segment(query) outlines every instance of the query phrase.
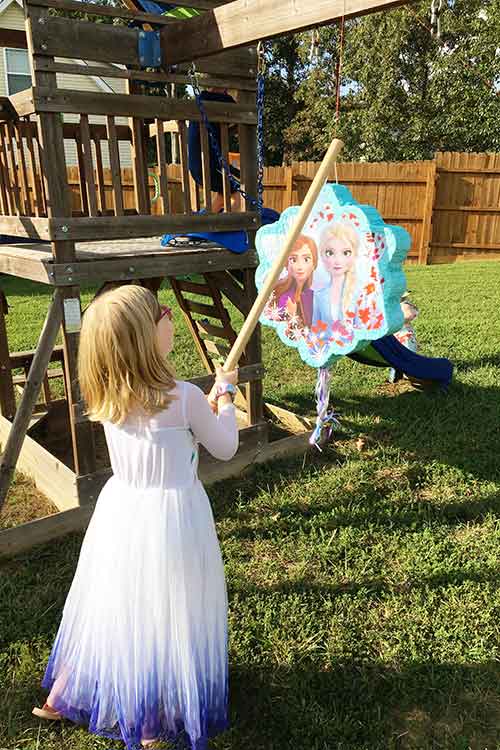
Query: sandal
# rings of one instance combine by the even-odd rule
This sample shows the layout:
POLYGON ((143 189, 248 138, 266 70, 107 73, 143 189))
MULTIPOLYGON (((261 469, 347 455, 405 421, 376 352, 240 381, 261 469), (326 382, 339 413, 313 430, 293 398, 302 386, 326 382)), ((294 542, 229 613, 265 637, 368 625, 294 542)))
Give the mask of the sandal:
POLYGON ((49 720, 61 720, 62 716, 59 712, 52 708, 46 703, 45 703, 42 708, 36 707, 32 708, 32 714, 42 719, 49 720))
POLYGON ((155 738, 151 739, 143 739, 141 740, 141 744, 143 748, 149 748, 154 746, 160 743, 160 739, 158 738, 155 738))

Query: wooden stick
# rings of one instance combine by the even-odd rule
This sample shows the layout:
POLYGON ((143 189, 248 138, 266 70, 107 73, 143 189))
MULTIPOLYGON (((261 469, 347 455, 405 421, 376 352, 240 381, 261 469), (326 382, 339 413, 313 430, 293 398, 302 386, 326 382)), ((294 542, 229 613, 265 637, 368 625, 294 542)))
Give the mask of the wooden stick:
POLYGON ((290 230, 279 255, 275 260, 263 286, 258 295, 227 358, 223 369, 227 371, 235 368, 247 343, 255 328, 292 249, 301 232, 328 175, 331 167, 344 145, 342 141, 334 138, 308 191, 294 223, 290 230))
POLYGON ((3 455, 0 470, 0 509, 4 503, 12 478, 17 461, 42 384, 53 350, 62 319, 62 294, 60 290, 56 289, 31 365, 21 401, 15 415, 3 455))

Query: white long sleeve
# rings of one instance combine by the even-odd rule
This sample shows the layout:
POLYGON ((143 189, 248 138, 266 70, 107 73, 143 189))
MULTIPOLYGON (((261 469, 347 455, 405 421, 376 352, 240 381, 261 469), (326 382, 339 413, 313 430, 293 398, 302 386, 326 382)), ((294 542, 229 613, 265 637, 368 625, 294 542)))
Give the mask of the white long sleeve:
POLYGON ((235 454, 238 448, 239 437, 234 405, 229 404, 221 408, 218 417, 213 413, 203 392, 197 387, 189 383, 184 384, 188 390, 186 394, 186 417, 190 428, 198 442, 205 447, 210 454, 220 460, 230 460, 235 454))

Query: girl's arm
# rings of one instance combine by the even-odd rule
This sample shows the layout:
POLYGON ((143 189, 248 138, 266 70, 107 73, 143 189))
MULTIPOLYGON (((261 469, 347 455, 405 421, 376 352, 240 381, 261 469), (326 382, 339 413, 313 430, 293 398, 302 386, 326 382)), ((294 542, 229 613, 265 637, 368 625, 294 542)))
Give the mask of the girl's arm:
POLYGON ((226 401, 227 397, 219 398, 219 412, 218 417, 213 413, 205 395, 199 388, 189 383, 183 384, 188 390, 186 394, 186 414, 188 423, 197 441, 203 445, 211 455, 220 460, 229 460, 234 456, 238 448, 239 439, 234 406, 231 402, 226 401))

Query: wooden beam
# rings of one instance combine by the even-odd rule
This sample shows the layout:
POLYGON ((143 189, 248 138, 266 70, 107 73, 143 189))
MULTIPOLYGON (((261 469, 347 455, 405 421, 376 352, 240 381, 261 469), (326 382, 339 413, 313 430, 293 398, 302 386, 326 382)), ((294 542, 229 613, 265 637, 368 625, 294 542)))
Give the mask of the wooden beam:
MULTIPOLYGON (((76 488, 75 475, 69 468, 27 434, 23 444, 16 467, 18 471, 22 472, 34 480, 36 488, 41 492, 61 511, 76 507, 79 503, 76 488)), ((12 429, 12 423, 4 417, 0 417, 0 441, 4 446, 12 429)))
MULTIPOLYGON (((55 240, 94 240, 97 236, 100 240, 119 239, 126 239, 134 237, 152 237, 167 233, 185 234, 198 231, 211 232, 258 228, 259 224, 258 217, 251 212, 234 214, 198 214, 194 215, 176 214, 162 216, 140 215, 87 217, 57 219, 49 219, 50 239, 55 240)), ((0 219, 0 229, 3 224, 0 219)))
POLYGON ((160 32, 164 65, 169 65, 188 61, 217 53, 222 51, 247 45, 283 34, 295 32, 330 23, 343 16, 349 18, 373 12, 382 11, 405 4, 409 0, 314 0, 237 0, 191 19, 173 23, 163 28, 160 32))
POLYGON ((98 284, 110 279, 124 281, 157 276, 179 276, 204 272, 208 269, 215 271, 224 271, 228 269, 242 269, 257 266, 257 257, 254 251, 250 250, 243 254, 235 254, 220 247, 211 248, 205 247, 199 251, 191 249, 179 251, 158 249, 158 253, 141 255, 139 247, 136 255, 107 257, 89 252, 85 260, 78 260, 74 263, 53 263, 50 248, 34 251, 27 246, 4 246, 0 254, 0 272, 52 285, 67 286, 85 283, 98 284))
MULTIPOLYGON (((64 18, 57 16, 47 16, 45 22, 41 25, 32 24, 33 44, 33 53, 50 57, 75 58, 100 62, 128 64, 135 66, 140 66, 138 44, 139 34, 138 30, 110 24, 103 24, 64 18)), ((29 19, 37 15, 42 9, 30 8, 29 19)))
POLYGON ((31 365, 21 401, 16 413, 3 454, 0 469, 0 510, 5 499, 31 418, 49 362, 62 319, 62 293, 56 289, 42 332, 39 339, 38 346, 31 365))
POLYGON ((49 227, 49 222, 48 218, 16 216, 0 216, 0 234, 24 237, 32 239, 50 240, 49 227))
MULTIPOLYGON (((201 115, 196 104, 192 101, 132 94, 121 94, 99 93, 61 89, 55 92, 48 89, 34 88, 14 96, 11 100, 17 112, 21 116, 44 112, 65 113, 158 119, 167 120, 194 120, 201 121, 201 115)), ((230 103, 206 102, 205 107, 210 122, 226 122, 232 124, 240 123, 252 125, 256 125, 256 114, 253 107, 230 103)))
MULTIPOLYGON (((37 63, 37 70, 49 71, 85 77, 94 76, 116 79, 134 80, 155 82, 187 84, 191 84, 191 78, 186 74, 159 72, 154 72, 113 67, 109 65, 84 65, 54 61, 50 58, 38 58, 37 63)), ((251 91, 256 91, 255 79, 225 75, 217 76, 199 72, 198 81, 202 87, 213 87, 228 88, 251 91)), ((6 101, 10 105, 9 99, 1 97, 2 107, 6 101)), ((13 109, 11 114, 15 114, 13 109)))

